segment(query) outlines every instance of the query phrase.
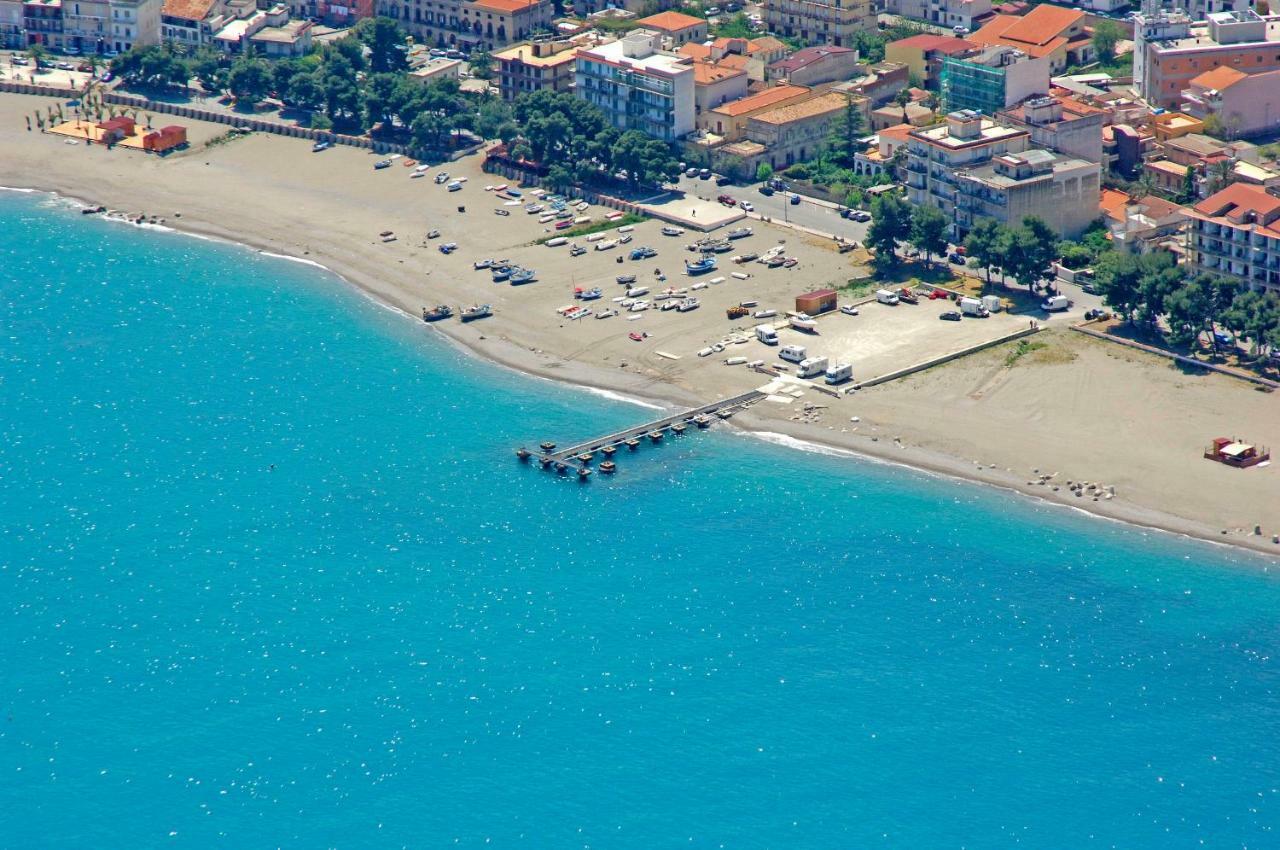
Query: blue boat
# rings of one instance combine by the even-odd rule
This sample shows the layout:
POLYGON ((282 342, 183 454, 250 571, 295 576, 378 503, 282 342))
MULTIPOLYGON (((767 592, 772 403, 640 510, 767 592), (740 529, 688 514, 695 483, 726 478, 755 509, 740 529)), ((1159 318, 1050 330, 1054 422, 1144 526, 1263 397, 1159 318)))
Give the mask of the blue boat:
POLYGON ((510 274, 509 279, 510 284, 514 286, 536 281, 536 274, 533 270, 523 269, 517 269, 510 274))
POLYGON ((707 256, 697 261, 691 262, 686 259, 685 264, 686 272, 691 275, 701 274, 715 269, 717 264, 716 259, 712 256, 707 256))
POLYGON ((502 282, 510 278, 515 269, 509 266, 501 266, 492 269, 493 282, 502 282))
POLYGON ((593 300, 601 298, 603 293, 599 286, 588 290, 578 292, 577 297, 581 300, 593 300))

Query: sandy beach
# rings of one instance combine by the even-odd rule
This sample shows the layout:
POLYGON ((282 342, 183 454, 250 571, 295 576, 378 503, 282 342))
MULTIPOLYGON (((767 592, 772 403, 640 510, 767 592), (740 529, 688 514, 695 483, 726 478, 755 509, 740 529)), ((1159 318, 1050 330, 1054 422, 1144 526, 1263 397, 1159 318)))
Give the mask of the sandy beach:
MULTIPOLYGON (((49 191, 115 210, 156 216, 172 227, 319 263, 384 303, 417 316, 425 305, 491 303, 495 316, 469 325, 450 320, 422 328, 424 333, 442 333, 477 354, 524 372, 673 405, 696 405, 758 387, 768 378, 722 361, 733 354, 775 362, 777 352, 752 341, 707 358, 695 353, 737 331, 749 332, 756 320, 726 321, 724 308, 748 299, 783 312, 796 294, 848 279, 855 260, 814 237, 756 221, 752 237, 735 242, 734 253, 764 251, 778 244, 799 262, 789 270, 743 265, 750 279, 734 280, 728 253, 696 294, 703 307, 689 313, 649 311, 603 319, 564 320, 555 309, 573 303, 573 287, 601 287, 606 293, 594 309, 618 308, 617 274, 636 274, 638 286, 692 287, 682 270, 693 235, 665 237, 657 220, 636 225, 630 245, 571 258, 567 250, 534 244, 552 226, 484 190, 504 180, 482 172, 480 155, 437 167, 420 180, 400 163, 375 172, 373 154, 343 147, 314 155, 306 141, 258 134, 206 147, 225 127, 189 123, 191 149, 166 158, 81 144, 26 129, 24 117, 51 100, 0 94, 0 185, 49 191), (472 263, 481 258, 505 258, 537 270, 538 282, 518 287, 495 283, 472 263), (450 192, 431 178, 439 170, 467 180, 462 191, 450 192), (659 256, 631 263, 624 252, 640 244, 655 248, 659 256), (438 252, 444 242, 458 243, 452 255, 438 252), (630 332, 647 332, 642 343, 630 340, 630 332)), ((1056 317, 1035 340, 1045 345, 1011 361, 1008 344, 899 380, 836 398, 808 388, 799 399, 765 401, 733 420, 746 429, 782 434, 957 477, 992 484, 1124 521, 1280 555, 1280 480, 1274 467, 1237 470, 1202 459, 1203 447, 1215 436, 1231 436, 1280 447, 1280 399, 1223 376, 1183 372, 1165 360, 1084 337, 1067 329, 1072 317, 1056 317), (1095 484, 1077 496, 1068 482, 1095 484)), ((802 342, 848 357, 861 378, 937 354, 937 325, 872 304, 858 316, 824 319, 817 339, 788 331, 783 343, 802 342)), ((941 306, 899 307, 932 320, 941 306)))

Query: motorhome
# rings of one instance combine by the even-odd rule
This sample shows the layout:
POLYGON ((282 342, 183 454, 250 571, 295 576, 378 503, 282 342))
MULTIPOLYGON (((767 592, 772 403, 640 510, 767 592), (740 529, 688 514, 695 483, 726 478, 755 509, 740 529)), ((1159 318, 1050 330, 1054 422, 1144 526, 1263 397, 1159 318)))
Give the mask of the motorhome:
POLYGON ((809 378, 824 374, 828 366, 828 359, 825 357, 814 357, 812 358, 806 358, 800 361, 797 368, 797 377, 804 378, 809 378))
POLYGON ((835 385, 843 383, 852 379, 853 373, 853 368, 851 364, 844 363, 841 363, 830 366, 826 371, 825 376, 825 382, 830 385, 835 385))
POLYGON ((781 348, 778 355, 780 359, 795 363, 799 363, 805 359, 807 355, 805 346, 789 345, 781 348))
MULTIPOLYGON (((755 335, 757 340, 766 345, 774 346, 780 343, 776 329, 772 325, 766 324, 760 324, 755 327, 755 335)), ((802 351, 801 357, 804 357, 802 351)))

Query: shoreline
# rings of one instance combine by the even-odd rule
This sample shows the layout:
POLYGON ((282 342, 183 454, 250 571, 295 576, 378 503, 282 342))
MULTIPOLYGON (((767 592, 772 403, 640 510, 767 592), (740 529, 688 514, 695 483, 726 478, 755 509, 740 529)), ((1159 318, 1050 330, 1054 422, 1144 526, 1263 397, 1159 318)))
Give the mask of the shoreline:
MULTIPOLYGON (((1136 528, 1275 558, 1280 554, 1266 537, 1240 537, 1218 534, 1189 520, 1137 505, 1109 502, 1105 510, 1050 497, 1032 487, 1020 486, 999 470, 985 474, 970 468, 964 460, 914 446, 908 458, 887 448, 901 445, 895 442, 857 446, 837 440, 822 440, 822 433, 813 428, 755 416, 750 408, 735 415, 728 424, 744 436, 784 448, 898 467, 965 486, 983 486, 1014 493, 1033 502, 1136 528)), ((554 369, 533 369, 519 363, 515 355, 526 355, 528 350, 508 340, 480 337, 481 344, 449 332, 446 327, 428 326, 426 330, 439 333, 446 343, 481 362, 507 369, 525 378, 541 379, 608 399, 654 410, 673 410, 698 404, 678 387, 658 381, 637 381, 628 373, 613 375, 594 365, 569 361, 556 364, 554 369), (605 385, 605 374, 633 385, 623 390, 605 385)), ((316 260, 285 253, 281 244, 220 228, 192 226, 184 218, 177 224, 136 223, 123 216, 106 213, 97 217, 135 228, 169 232, 188 237, 208 240, 282 260, 297 263, 331 275, 355 293, 415 324, 421 320, 402 306, 380 298, 374 289, 361 285, 351 276, 316 260)), ((0 186, 0 191, 41 195, 85 209, 98 204, 60 190, 37 186, 24 187, 0 186)))

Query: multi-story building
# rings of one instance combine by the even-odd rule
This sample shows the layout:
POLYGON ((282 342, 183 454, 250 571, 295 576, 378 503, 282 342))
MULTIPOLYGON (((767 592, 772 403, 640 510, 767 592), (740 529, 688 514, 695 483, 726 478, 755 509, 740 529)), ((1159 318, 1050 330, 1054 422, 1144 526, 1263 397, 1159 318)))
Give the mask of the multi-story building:
POLYGON ((232 19, 225 12, 222 0, 166 0, 161 11, 161 38, 165 43, 184 46, 190 51, 213 43, 214 34, 232 19))
POLYGON ((22 6, 23 24, 27 44, 39 44, 58 50, 63 48, 63 30, 64 22, 62 0, 25 0, 22 6))
POLYGON ((635 30, 620 40, 578 52, 575 73, 575 94, 601 109, 614 126, 622 130, 637 129, 663 141, 675 141, 695 129, 694 72, 690 59, 659 51, 662 34, 647 30, 635 30))
POLYGON ((539 32, 550 31, 554 10, 551 0, 377 0, 375 7, 377 14, 397 20, 406 31, 420 42, 464 49, 478 48, 493 51, 530 38, 539 32))
POLYGON ((744 69, 711 61, 696 61, 691 62, 694 72, 695 119, 699 127, 706 129, 705 120, 711 110, 725 103, 745 97, 748 93, 749 77, 744 69))
POLYGON ((160 43, 162 1, 158 0, 110 0, 111 26, 111 40, 113 48, 119 52, 160 43))
POLYGON ((744 70, 750 80, 764 82, 767 66, 786 57, 791 51, 785 44, 772 37, 752 39, 721 37, 709 42, 688 42, 680 46, 677 52, 696 61, 713 61, 724 67, 730 67, 744 70))
POLYGON ((942 62, 940 91, 943 104, 947 110, 971 110, 990 115, 1033 96, 1047 94, 1050 87, 1050 64, 1047 57, 1035 58, 1018 49, 1003 45, 992 45, 964 57, 946 56, 942 62))
POLYGON ((24 25, 24 5, 22 0, 0 0, 0 47, 10 49, 18 49, 26 46, 26 33, 24 25))
POLYGON ((976 28, 977 21, 987 18, 992 12, 992 0, 886 0, 884 10, 889 13, 921 20, 950 29, 957 27, 971 31, 976 28))
POLYGON ((936 206, 951 222, 956 222, 956 172, 963 168, 974 168, 988 163, 996 157, 1027 150, 1031 134, 1026 130, 1002 126, 974 111, 957 111, 947 115, 945 123, 940 126, 913 130, 909 135, 907 146, 907 197, 910 204, 936 206))
POLYGON ((1250 74, 1280 69, 1280 16, 1264 18, 1251 10, 1211 13, 1205 22, 1195 23, 1184 13, 1163 11, 1151 14, 1140 14, 1135 20, 1134 57, 1134 83, 1139 94, 1151 105, 1177 109, 1183 94, 1195 77, 1220 67, 1227 67, 1250 74))
POLYGON ((103 53, 108 48, 110 39, 110 0, 63 0, 63 47, 86 53, 103 53))
POLYGON ((1015 48, 1035 59, 1048 59, 1051 74, 1060 74, 1070 66, 1088 64, 1093 58, 1092 37, 1086 28, 1087 16, 1082 10, 1042 4, 1020 17, 998 14, 974 33, 966 36, 969 40, 982 45, 1002 45, 1015 48))
POLYGON ((497 64, 499 89, 503 98, 508 101, 513 100, 521 94, 544 90, 556 92, 568 92, 573 86, 577 50, 584 44, 570 39, 548 39, 514 45, 491 55, 497 64))
POLYGON ((1169 250, 1182 252, 1188 220, 1184 207, 1153 195, 1135 199, 1128 194, 1113 189, 1103 188, 1100 194, 1099 208, 1112 239, 1112 244, 1116 249, 1144 255, 1156 250, 1169 250))
POLYGON ((656 31, 664 35, 664 45, 673 49, 690 42, 702 42, 708 38, 708 22, 704 19, 673 11, 666 11, 640 19, 637 23, 641 28, 656 31))
POLYGON ((1280 70, 1248 74, 1231 67, 1224 66, 1203 73, 1192 79, 1181 95, 1183 110, 1201 121, 1215 115, 1229 135, 1247 136, 1268 134, 1280 130, 1280 70))
POLYGON ((1280 198, 1257 186, 1232 184, 1186 210, 1190 219, 1188 260, 1196 269, 1216 274, 1234 276, 1255 288, 1280 292, 1280 198))
POLYGON ((790 56, 769 65, 766 70, 766 81, 773 83, 781 82, 793 85, 811 86, 850 79, 858 70, 858 52, 852 48, 833 46, 814 46, 801 49, 790 56))
POLYGON ((857 33, 877 31, 873 0, 765 0, 765 20, 770 32, 787 37, 797 37, 808 43, 821 43, 839 46, 854 46, 857 33))
POLYGON ((961 37, 932 34, 920 34, 889 43, 885 47, 885 60, 906 64, 910 74, 924 87, 936 90, 940 84, 942 64, 945 57, 961 57, 977 52, 977 45, 961 37))
POLYGON ((1105 110, 1091 106, 1069 96, 1061 89, 1050 95, 1033 97, 1014 107, 997 113, 997 118, 1010 126, 1027 130, 1031 136, 1031 144, 1096 163, 1103 163, 1103 128, 1106 122, 1105 110))
POLYGON ((964 167, 955 173, 955 212, 954 235, 959 239, 981 218, 990 218, 1006 225, 1017 225, 1030 215, 1041 219, 1063 238, 1073 238, 1082 234, 1097 217, 1101 174, 1099 164, 1037 148, 1017 153, 1001 154, 985 164, 964 167))
POLYGON ((725 141, 734 142, 743 138, 748 123, 751 117, 772 109, 803 100, 810 96, 810 88, 784 85, 768 88, 738 100, 724 104, 710 111, 705 123, 708 130, 725 141))
POLYGON ((777 170, 799 161, 804 161, 818 154, 827 141, 833 124, 845 110, 850 102, 848 96, 834 92, 827 92, 799 102, 767 110, 748 118, 745 136, 765 149, 765 156, 761 158, 777 170))

